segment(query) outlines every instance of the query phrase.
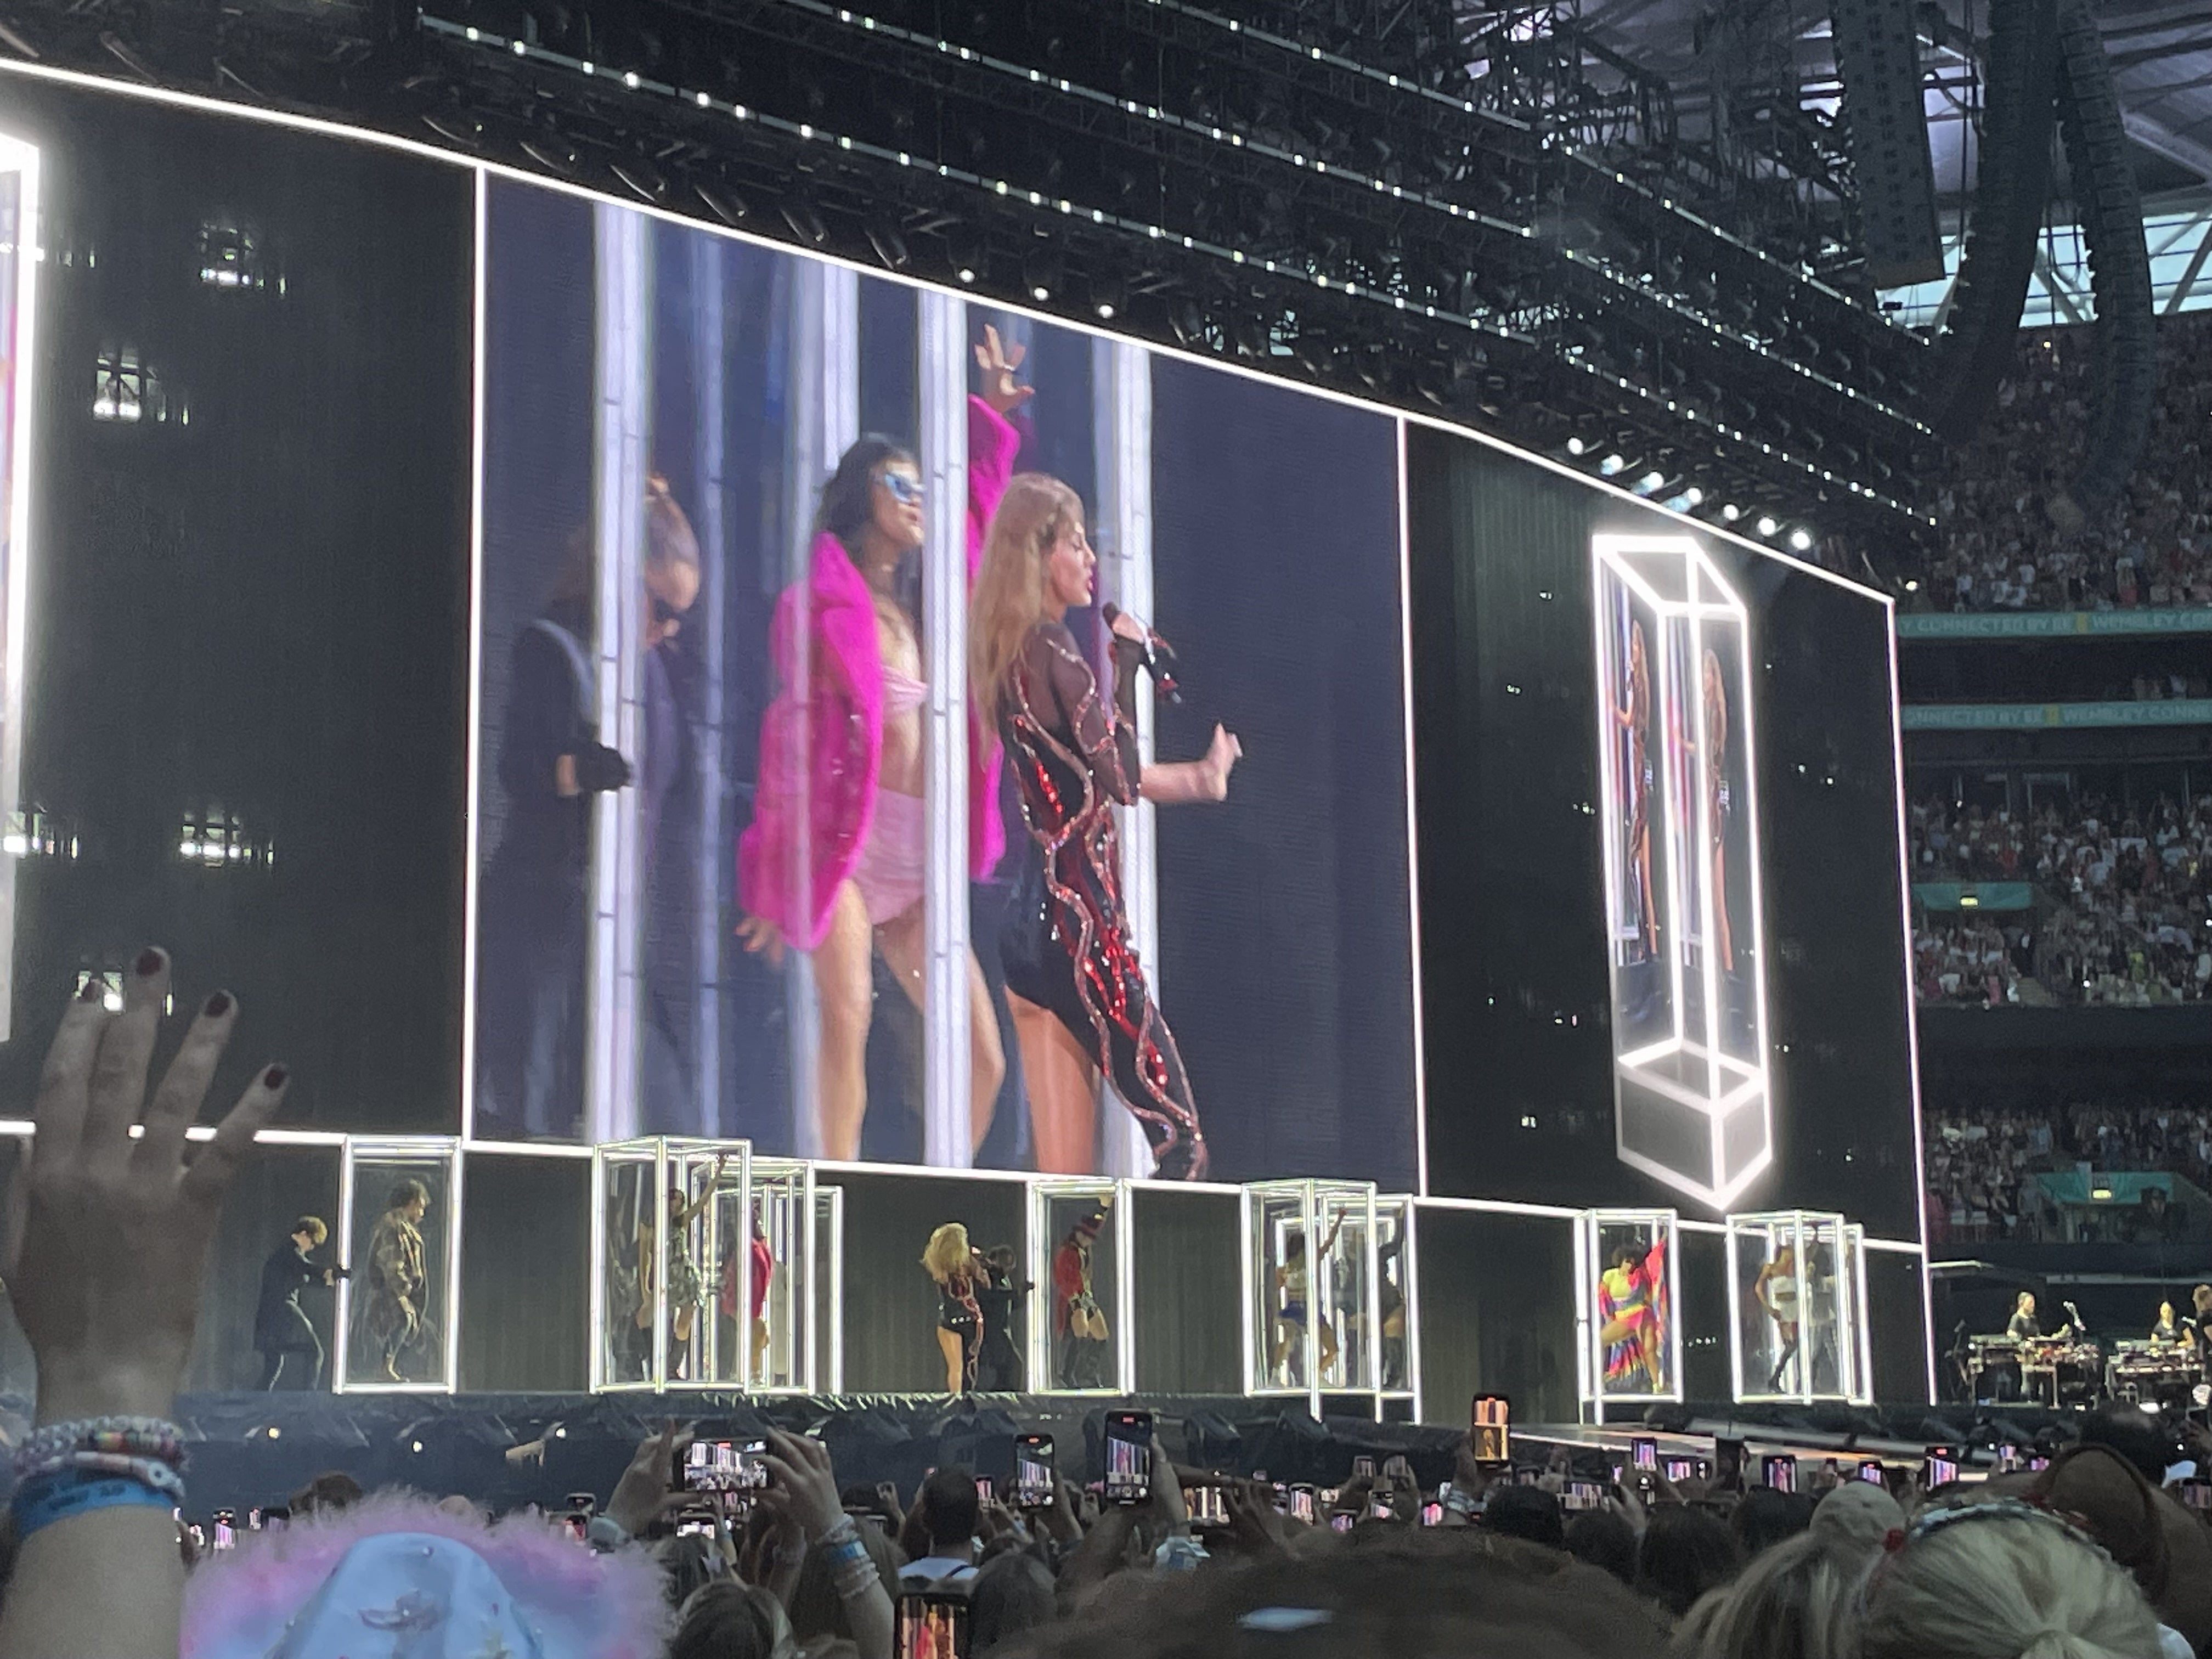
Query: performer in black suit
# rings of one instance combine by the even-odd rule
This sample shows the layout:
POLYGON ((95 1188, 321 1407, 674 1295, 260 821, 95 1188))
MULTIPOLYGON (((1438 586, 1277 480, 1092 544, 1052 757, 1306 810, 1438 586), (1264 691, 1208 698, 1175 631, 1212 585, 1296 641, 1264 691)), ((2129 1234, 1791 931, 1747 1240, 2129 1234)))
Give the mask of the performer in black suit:
POLYGON ((258 1387, 265 1391, 275 1389, 285 1373, 287 1358, 296 1358, 307 1377, 302 1387, 310 1390, 319 1386, 325 1354, 322 1341, 299 1300, 300 1291, 313 1284, 334 1284, 337 1269, 313 1264, 310 1254, 327 1240, 327 1225, 319 1218, 308 1214, 299 1218, 285 1244, 270 1255, 262 1271, 254 1330, 254 1347, 264 1358, 264 1370, 258 1387))

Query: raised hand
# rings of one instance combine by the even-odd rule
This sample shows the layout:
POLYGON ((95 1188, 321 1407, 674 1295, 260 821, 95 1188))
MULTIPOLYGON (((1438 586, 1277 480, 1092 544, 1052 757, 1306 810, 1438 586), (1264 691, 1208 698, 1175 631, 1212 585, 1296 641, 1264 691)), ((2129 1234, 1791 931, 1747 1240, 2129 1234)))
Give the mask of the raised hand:
POLYGON ((985 325, 985 340, 974 348, 976 362, 982 376, 980 395, 985 403, 1003 417, 1009 415, 1034 396, 1034 386, 1017 384, 1014 378, 1025 357, 1025 348, 1018 343, 1005 347, 994 325, 985 325))
POLYGON ((1231 774, 1242 756, 1241 741, 1221 725, 1216 724, 1207 752, 1200 763, 1206 799, 1218 802, 1226 798, 1231 774))
POLYGON ((171 978, 167 955, 148 948, 126 981, 122 1012, 110 1016, 97 978, 69 1006, 46 1055, 34 1106, 35 1134, 19 1164, 13 1212, 21 1231, 3 1254, 17 1316, 38 1361, 38 1419, 45 1424, 111 1414, 167 1416, 193 1340, 206 1256, 226 1194, 258 1130, 273 1117, 285 1094, 286 1071, 274 1065, 258 1074, 208 1141, 188 1158, 187 1136, 237 1022, 236 1000, 218 991, 202 1007, 149 1102, 146 1086, 171 978))

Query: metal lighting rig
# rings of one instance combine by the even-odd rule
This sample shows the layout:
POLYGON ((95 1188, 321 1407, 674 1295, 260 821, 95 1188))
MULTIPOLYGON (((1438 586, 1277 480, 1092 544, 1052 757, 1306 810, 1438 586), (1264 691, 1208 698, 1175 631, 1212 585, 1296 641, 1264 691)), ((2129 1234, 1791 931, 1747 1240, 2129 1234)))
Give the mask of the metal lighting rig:
POLYGON ((1923 526, 1910 484, 1936 442, 1921 414, 1929 343, 1883 321, 1870 289, 1845 289, 1850 220, 1850 169, 1815 119, 1784 98, 1703 149, 1680 142, 1666 90, 1563 24, 1559 8, 1456 15, 1451 2, 1181 0, 428 0, 421 7, 301 0, 199 0, 158 5, 52 0, 0 6, 0 50, 43 62, 364 125, 781 241, 1420 412, 1534 447, 1686 513, 1902 536, 1923 526), (1784 203, 1762 246, 1760 197, 1784 203), (1741 133, 1767 134, 1764 155, 1747 156, 1741 133))

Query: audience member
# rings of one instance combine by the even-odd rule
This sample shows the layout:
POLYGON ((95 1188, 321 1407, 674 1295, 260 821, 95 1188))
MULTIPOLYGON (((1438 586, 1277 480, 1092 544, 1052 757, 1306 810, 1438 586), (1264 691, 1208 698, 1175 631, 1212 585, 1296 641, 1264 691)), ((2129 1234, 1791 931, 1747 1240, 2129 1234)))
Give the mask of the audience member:
POLYGON ((1860 1659, 2153 1659, 2164 1655, 2158 1620, 2135 1581, 2085 1535, 2053 1513, 2009 1498, 1930 1510, 1922 1516, 1896 1549, 1877 1560, 1865 1589, 1858 1646, 1860 1659))
POLYGON ((1557 1496, 1539 1487, 1503 1484, 1491 1488, 1483 1518, 1490 1531, 1560 1550, 1566 1547, 1563 1509, 1557 1496))
POLYGON ((1608 1508, 1579 1513, 1565 1528, 1564 1548, 1577 1559, 1607 1572, 1624 1584, 1633 1585, 1637 1573, 1638 1539, 1634 1527, 1626 1516, 1608 1508))
POLYGON ((908 1589, 925 1589, 941 1583, 961 1583, 975 1578, 980 1503, 972 1470, 957 1466, 933 1471, 922 1483, 909 1523, 916 1541, 908 1545, 909 1553, 919 1553, 900 1572, 900 1583, 908 1589))
POLYGON ((1726 1524, 1700 1509, 1664 1505, 1652 1513, 1639 1543, 1636 1586, 1674 1619, 1683 1618, 1704 1595, 1728 1582, 1741 1561, 1736 1540, 1726 1524))

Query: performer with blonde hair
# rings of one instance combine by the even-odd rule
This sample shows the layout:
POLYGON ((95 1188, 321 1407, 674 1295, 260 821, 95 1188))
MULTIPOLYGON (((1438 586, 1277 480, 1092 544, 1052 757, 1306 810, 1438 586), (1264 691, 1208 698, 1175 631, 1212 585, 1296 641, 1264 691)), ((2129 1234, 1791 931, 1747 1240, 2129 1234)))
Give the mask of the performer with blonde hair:
POLYGON ((968 1392, 974 1385, 982 1334, 982 1313, 974 1291, 988 1270, 980 1254, 971 1247, 964 1224, 954 1221, 939 1225, 932 1234, 921 1261, 939 1289, 939 1306, 937 1335, 946 1368, 948 1393, 957 1395, 968 1392))
MULTIPOLYGON (((1218 726, 1206 759, 1177 768, 1146 768, 1139 760, 1135 720, 1135 675, 1149 645, 1146 629, 1125 615, 1113 619, 1114 699, 1102 701, 1096 676, 1064 620, 1066 610, 1091 603, 1096 565, 1079 497, 1061 481, 1037 473, 1012 477, 992 519, 972 596, 969 642, 973 696, 987 730, 994 727, 1016 776, 1024 823, 1044 856, 1043 897, 1036 915, 1019 918, 1030 948, 1006 955, 1009 994, 1054 1017, 1071 1041, 1078 1076, 1091 1066, 1106 1073, 1151 1142, 1158 1178, 1200 1179, 1206 1174, 1207 1151, 1176 1043, 1150 995, 1142 963, 1127 934, 1114 808, 1146 799, 1220 799, 1239 751, 1235 738, 1218 726)), ((1053 1115, 1051 1084, 1028 1066, 1042 1168, 1061 1166, 1043 1154, 1048 1140, 1066 1140, 1072 1158, 1088 1124, 1060 1125, 1053 1115)))

